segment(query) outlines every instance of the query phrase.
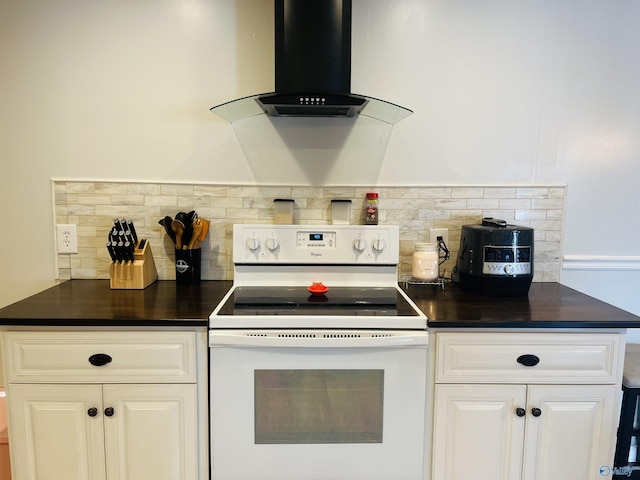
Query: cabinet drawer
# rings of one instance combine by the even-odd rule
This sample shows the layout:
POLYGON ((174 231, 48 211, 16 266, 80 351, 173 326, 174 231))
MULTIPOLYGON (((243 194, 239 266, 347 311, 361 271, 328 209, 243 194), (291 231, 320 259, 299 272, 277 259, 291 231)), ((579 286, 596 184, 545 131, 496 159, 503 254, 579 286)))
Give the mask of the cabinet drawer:
POLYGON ((155 332, 139 332, 94 331, 90 332, 7 332, 5 337, 8 381, 18 383, 52 382, 77 383, 191 383, 196 381, 196 359, 195 332, 187 331, 155 332), (108 355, 112 360, 101 366, 93 365, 88 358, 98 354, 108 355))
POLYGON ((465 333, 444 332, 436 334, 436 383, 510 383, 615 384, 618 378, 623 359, 624 350, 622 347, 623 335, 598 333, 590 334, 527 333, 511 333, 491 332, 465 333), (539 360, 536 365, 528 366, 518 362, 518 358, 524 355, 535 356, 539 360))

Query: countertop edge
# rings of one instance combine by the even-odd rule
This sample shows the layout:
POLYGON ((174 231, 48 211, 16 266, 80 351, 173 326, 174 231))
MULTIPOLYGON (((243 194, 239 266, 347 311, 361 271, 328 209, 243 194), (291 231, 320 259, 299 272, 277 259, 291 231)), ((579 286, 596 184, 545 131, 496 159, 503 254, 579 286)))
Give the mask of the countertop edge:
POLYGON ((640 321, 633 323, 634 322, 581 321, 542 321, 538 322, 532 321, 524 321, 520 322, 516 321, 493 322, 473 321, 427 321, 428 328, 450 329, 516 329, 520 330, 529 329, 617 329, 640 328, 640 321))

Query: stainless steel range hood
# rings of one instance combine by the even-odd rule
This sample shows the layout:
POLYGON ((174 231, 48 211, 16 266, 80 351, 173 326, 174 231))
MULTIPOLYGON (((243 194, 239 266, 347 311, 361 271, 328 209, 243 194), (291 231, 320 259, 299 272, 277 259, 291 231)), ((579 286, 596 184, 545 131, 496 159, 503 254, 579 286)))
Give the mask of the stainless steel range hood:
POLYGON ((213 107, 211 111, 230 122, 257 115, 305 117, 352 117, 358 114, 374 118, 390 124, 394 124, 410 115, 412 110, 379 99, 351 93, 351 30, 352 8, 351 0, 275 0, 275 92, 249 96, 213 107))

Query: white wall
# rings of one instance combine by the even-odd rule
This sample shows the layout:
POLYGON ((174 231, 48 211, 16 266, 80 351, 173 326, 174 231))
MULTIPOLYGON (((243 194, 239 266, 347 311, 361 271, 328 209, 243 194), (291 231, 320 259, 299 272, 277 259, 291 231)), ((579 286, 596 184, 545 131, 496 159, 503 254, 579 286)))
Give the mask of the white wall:
MULTIPOLYGON (((259 119, 231 126, 208 111, 211 106, 233 98, 273 90, 273 17, 271 0, 138 0, 131 2, 106 2, 102 0, 32 0, 25 2, 0 1, 0 210, 10 227, 0 228, 0 307, 53 284, 53 232, 49 178, 67 178, 200 181, 246 183, 437 185, 441 184, 568 183, 564 254, 636 256, 640 227, 637 199, 640 111, 640 33, 636 27, 640 14, 640 1, 556 0, 547 3, 536 0, 354 0, 352 90, 411 107, 416 113, 389 131, 365 121, 352 122, 339 143, 334 136, 336 121, 316 123, 317 131, 297 123, 259 119), (326 168, 318 170, 317 161, 326 161, 326 168), (610 239, 601 232, 610 227, 610 239)), ((625 272, 564 271, 563 282, 640 315, 639 272, 633 269, 625 272)))

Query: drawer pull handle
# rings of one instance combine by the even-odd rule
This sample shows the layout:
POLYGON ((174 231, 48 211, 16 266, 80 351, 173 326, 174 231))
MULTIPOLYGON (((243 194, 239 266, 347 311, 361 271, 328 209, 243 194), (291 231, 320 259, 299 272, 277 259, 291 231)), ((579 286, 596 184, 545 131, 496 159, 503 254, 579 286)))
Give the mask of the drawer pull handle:
POLYGON ((113 416, 115 412, 113 407, 107 407, 104 412, 105 416, 109 417, 113 416))
POLYGON ((103 366, 111 362, 112 361, 112 357, 107 354, 100 353, 90 356, 88 360, 90 364, 96 366, 103 366))
POLYGON ((97 416, 98 410, 96 407, 90 407, 87 412, 90 417, 94 417, 97 416))
POLYGON ((530 367, 534 366, 538 364, 540 360, 536 355, 530 354, 524 354, 526 355, 522 355, 517 358, 517 362, 525 366, 530 367))
POLYGON ((534 407, 531 410, 531 412, 534 417, 540 417, 542 412, 540 408, 534 407))
POLYGON ((516 408, 516 415, 519 417, 523 417, 526 415, 526 411, 524 408, 518 407, 520 408, 516 408))

